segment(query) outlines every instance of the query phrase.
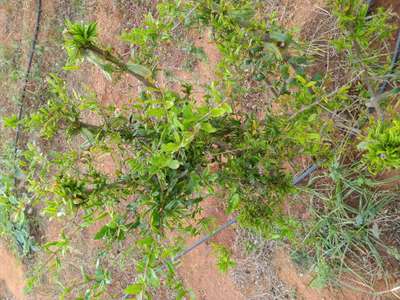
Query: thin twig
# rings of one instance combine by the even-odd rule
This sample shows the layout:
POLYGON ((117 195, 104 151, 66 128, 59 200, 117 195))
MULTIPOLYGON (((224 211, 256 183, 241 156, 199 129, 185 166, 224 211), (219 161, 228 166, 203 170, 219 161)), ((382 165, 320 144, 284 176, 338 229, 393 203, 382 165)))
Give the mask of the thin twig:
POLYGON ((392 289, 379 292, 376 293, 376 295, 381 295, 389 293, 394 293, 398 291, 400 291, 400 286, 397 286, 393 288, 392 289))
MULTIPOLYGON (((189 17, 198 7, 201 4, 198 4, 192 8, 184 18, 185 19, 189 17)), ((179 22, 177 22, 171 30, 171 32, 175 31, 182 23, 180 20, 179 22)))
POLYGON ((112 63, 117 66, 120 70, 128 73, 132 75, 137 79, 142 82, 145 86, 153 89, 157 91, 159 90, 158 88, 153 82, 139 74, 130 69, 127 64, 126 64, 120 59, 110 53, 110 51, 105 50, 93 44, 88 44, 85 48, 90 51, 97 55, 103 59, 112 63))

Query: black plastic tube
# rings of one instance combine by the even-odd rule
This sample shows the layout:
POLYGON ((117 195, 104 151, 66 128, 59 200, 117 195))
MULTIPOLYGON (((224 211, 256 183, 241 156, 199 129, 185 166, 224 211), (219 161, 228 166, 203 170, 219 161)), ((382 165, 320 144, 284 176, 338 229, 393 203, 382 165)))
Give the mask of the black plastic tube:
POLYGON ((236 218, 228 220, 226 223, 225 223, 219 227, 214 231, 210 234, 204 237, 197 241, 192 245, 174 257, 172 261, 174 262, 178 260, 182 257, 190 252, 196 248, 200 245, 207 241, 216 235, 230 226, 237 223, 237 219, 236 218))
POLYGON ((367 3, 369 7, 370 9, 371 7, 375 2, 375 0, 368 0, 367 3))
MULTIPOLYGON (((33 63, 33 59, 35 52, 39 34, 40 28, 40 24, 42 12, 42 0, 36 0, 36 19, 35 26, 31 48, 29 54, 28 63, 24 78, 22 90, 20 97, 19 109, 18 114, 18 122, 22 119, 24 108, 26 93, 30 75, 32 68, 33 63)), ((21 126, 18 124, 16 131, 14 150, 14 161, 16 162, 18 148, 18 144, 20 137, 21 126)), ((15 175, 14 182, 16 186, 17 180, 15 175)))
MULTIPOLYGON (((398 32, 397 39, 395 49, 393 55, 391 65, 389 71, 387 75, 389 75, 393 74, 395 70, 398 65, 399 60, 400 56, 400 28, 398 32)), ((379 95, 380 94, 384 93, 389 83, 389 81, 387 78, 382 84, 380 87, 379 91, 379 95)))
POLYGON ((292 181, 295 186, 302 182, 305 178, 312 174, 312 173, 318 169, 318 165, 314 163, 314 164, 311 165, 303 171, 295 176, 294 175, 293 181, 292 181))

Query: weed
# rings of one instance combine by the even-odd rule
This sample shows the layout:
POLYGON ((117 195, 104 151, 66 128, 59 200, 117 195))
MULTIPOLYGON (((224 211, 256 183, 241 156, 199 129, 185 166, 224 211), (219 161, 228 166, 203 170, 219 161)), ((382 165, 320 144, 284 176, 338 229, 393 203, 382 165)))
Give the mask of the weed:
POLYGON ((217 264, 218 268, 221 272, 226 273, 232 268, 234 268, 236 265, 235 261, 231 259, 231 252, 225 246, 218 244, 214 243, 212 246, 214 251, 217 256, 217 264))
POLYGON ((31 217, 28 212, 32 212, 32 200, 27 193, 23 192, 17 193, 15 189, 15 180, 24 180, 24 176, 19 166, 15 166, 13 151, 11 146, 7 146, 2 149, 2 156, 0 159, 0 169, 2 173, 0 177, 0 236, 4 237, 11 240, 11 245, 17 249, 21 256, 29 256, 38 250, 35 240, 31 232, 31 217))
MULTIPOLYGON (((316 277, 312 284, 319 287, 326 285, 330 281, 340 278, 342 273, 351 272, 366 280, 385 272, 385 267, 383 256, 387 254, 389 249, 382 240, 382 236, 397 226, 395 217, 392 223, 385 214, 388 206, 399 198, 396 193, 379 189, 385 183, 371 178, 359 165, 344 166, 334 163, 331 167, 329 175, 331 180, 318 184, 309 192, 311 197, 311 209, 313 218, 306 227, 305 232, 304 244, 313 249, 316 277)), ((317 182, 318 176, 313 180, 317 182)))
POLYGON ((395 119, 389 122, 378 122, 369 128, 367 137, 359 144, 359 148, 365 151, 364 160, 369 167, 369 170, 374 174, 389 169, 396 169, 400 168, 400 120, 395 119))

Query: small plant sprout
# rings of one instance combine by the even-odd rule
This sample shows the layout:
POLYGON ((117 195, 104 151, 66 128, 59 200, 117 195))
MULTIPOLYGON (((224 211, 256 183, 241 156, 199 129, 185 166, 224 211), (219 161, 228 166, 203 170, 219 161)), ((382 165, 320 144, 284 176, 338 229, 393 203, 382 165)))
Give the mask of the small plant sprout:
POLYGON ((217 257, 217 266, 220 271, 224 273, 227 273, 228 271, 236 266, 236 262, 232 259, 232 255, 230 251, 224 245, 213 243, 212 246, 215 253, 217 257))

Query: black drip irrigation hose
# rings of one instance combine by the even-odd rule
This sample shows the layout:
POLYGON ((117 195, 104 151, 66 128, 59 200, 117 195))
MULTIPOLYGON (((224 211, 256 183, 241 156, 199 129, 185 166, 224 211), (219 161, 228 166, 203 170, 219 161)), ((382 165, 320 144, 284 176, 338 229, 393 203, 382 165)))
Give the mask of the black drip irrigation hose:
MULTIPOLYGON (((20 97, 20 102, 18 114, 18 121, 22 120, 23 111, 27 88, 31 71, 32 70, 33 60, 39 34, 40 24, 42 12, 42 0, 37 0, 36 5, 36 16, 34 33, 28 59, 28 63, 26 71, 24 76, 23 85, 20 97)), ((14 150, 14 185, 15 193, 18 194, 17 181, 18 183, 17 176, 17 159, 18 145, 20 137, 21 126, 19 123, 17 126, 15 139, 14 150)), ((22 249, 24 248, 24 245, 16 238, 17 245, 22 249)), ((12 226, 17 230, 17 227, 14 223, 12 226)))
POLYGON ((298 174, 294 177, 292 182, 295 186, 302 182, 305 178, 312 174, 312 173, 318 169, 318 165, 315 163, 313 164, 312 164, 307 168, 305 170, 298 174))
POLYGON ((367 0, 368 8, 370 10, 372 5, 375 3, 375 0, 367 0))
POLYGON ((174 262, 178 260, 182 257, 184 256, 200 245, 207 241, 216 235, 230 226, 237 223, 237 219, 235 218, 229 220, 214 231, 210 234, 204 237, 197 241, 191 246, 186 249, 174 257, 172 260, 174 262))
MULTIPOLYGON (((27 70, 26 70, 23 83, 23 87, 21 92, 19 109, 18 114, 18 121, 22 120, 24 106, 25 102, 27 88, 32 67, 33 63, 33 59, 35 52, 39 34, 40 28, 40 24, 42 12, 42 0, 36 0, 36 20, 33 38, 29 55, 28 62, 27 70)), ((17 158, 18 144, 20 136, 21 127, 19 123, 16 130, 15 143, 14 154, 14 158, 15 164, 17 158)), ((17 181, 16 176, 14 178, 14 184, 16 185, 17 181)))
MULTIPOLYGON (((398 65, 398 64, 400 57, 400 30, 399 28, 396 42, 391 65, 389 71, 387 75, 392 75, 398 65)), ((382 84, 380 87, 379 92, 379 94, 383 94, 385 91, 389 83, 389 81, 387 78, 382 84)))

